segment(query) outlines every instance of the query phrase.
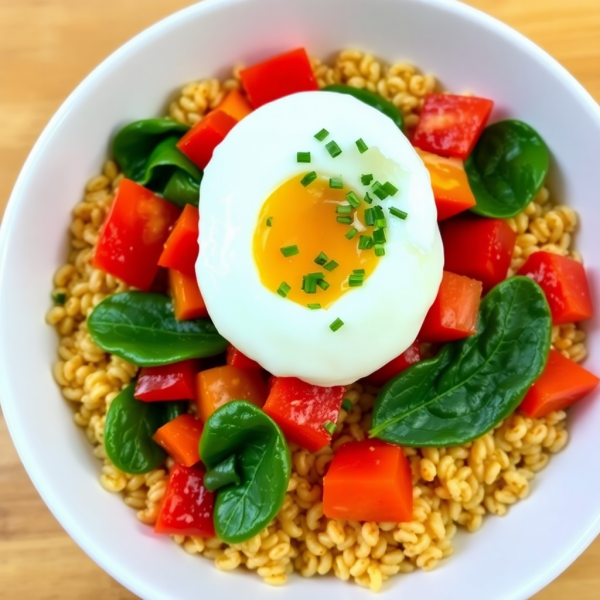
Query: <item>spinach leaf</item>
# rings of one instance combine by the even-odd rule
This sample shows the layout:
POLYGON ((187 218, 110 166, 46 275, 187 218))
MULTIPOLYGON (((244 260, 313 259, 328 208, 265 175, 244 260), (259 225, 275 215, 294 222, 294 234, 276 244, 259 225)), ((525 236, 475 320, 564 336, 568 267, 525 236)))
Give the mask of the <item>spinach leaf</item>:
POLYGON ((282 432, 272 419, 257 407, 246 401, 234 401, 221 406, 206 422, 200 443, 200 455, 208 469, 215 469, 234 455, 241 483, 220 488, 217 492, 214 514, 216 534, 227 543, 239 543, 249 539, 265 528, 277 514, 282 506, 291 472, 291 459, 289 449, 282 432))
POLYGON ((166 459, 166 452, 151 438, 157 429, 171 420, 186 411, 186 403, 176 402, 143 402, 134 398, 134 393, 136 382, 134 381, 113 400, 107 414, 104 433, 104 443, 107 455, 116 467, 125 473, 138 474, 146 473, 159 466, 166 459))
POLYGON ((170 119, 147 119, 130 123, 118 132, 113 142, 113 154, 126 177, 160 194, 166 199, 180 206, 188 203, 198 206, 199 196, 199 189, 202 173, 186 156, 177 149, 176 145, 183 134, 189 130, 188 126, 180 124, 170 119))
POLYGON ((465 164, 470 186, 475 196, 477 204, 471 210, 478 214, 489 217, 506 218, 514 216, 523 210, 541 189, 549 169, 550 155, 548 148, 539 134, 529 125, 517 120, 506 120, 494 124, 486 128, 465 164))
POLYGON ((378 110, 390 118, 402 130, 404 130, 404 119, 402 113, 395 105, 378 94, 365 89, 361 89, 346 85, 340 84, 325 86, 322 91, 327 91, 346 94, 352 96, 366 104, 378 110))
POLYGON ((509 415, 519 404, 530 386, 541 373, 546 363, 550 347, 551 317, 548 305, 541 288, 533 281, 524 277, 513 277, 493 288, 482 301, 476 334, 458 342, 448 343, 435 358, 417 363, 393 379, 381 390, 374 408, 371 435, 392 443, 410 446, 451 446, 465 443, 480 437, 509 415))
POLYGON ((227 344, 209 319, 197 319, 185 321, 176 321, 171 300, 167 295, 134 291, 115 294, 108 297, 96 306, 88 319, 88 330, 97 345, 105 351, 116 355, 138 366, 158 366, 193 358, 212 356, 224 351, 227 344))
POLYGON ((236 485, 240 485, 241 480, 236 468, 236 455, 231 455, 221 463, 217 464, 214 468, 207 471, 204 477, 204 485, 208 491, 213 492, 220 488, 233 484, 236 485))

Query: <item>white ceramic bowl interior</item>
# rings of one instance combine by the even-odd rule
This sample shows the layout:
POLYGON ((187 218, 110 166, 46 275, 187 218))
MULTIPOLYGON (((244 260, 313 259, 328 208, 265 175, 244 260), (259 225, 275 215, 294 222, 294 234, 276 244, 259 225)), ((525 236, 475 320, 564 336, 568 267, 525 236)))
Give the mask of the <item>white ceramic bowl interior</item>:
MULTIPOLYGON (((552 190, 555 196, 573 206, 583 217, 576 245, 585 258, 597 306, 600 299, 600 240, 593 226, 600 216, 593 157, 600 156, 600 109, 578 83, 545 53, 506 26, 458 2, 436 0, 208 0, 168 18, 135 38, 103 63, 80 85, 51 121, 32 152, 18 180, 3 222, 0 246, 0 387, 3 409, 20 456, 45 502, 76 542, 109 573, 142 598, 156 600, 193 600, 218 592, 222 597, 255 600, 285 595, 288 600, 358 599, 367 596, 365 591, 332 578, 296 579, 283 590, 266 587, 258 577, 243 573, 220 573, 209 561, 187 555, 167 538, 154 535, 151 529, 139 523, 120 497, 104 492, 98 482, 99 466, 82 432, 72 424, 71 408, 62 398, 50 374, 57 343, 55 332, 44 324, 53 273, 65 258, 70 211, 80 198, 86 179, 97 173, 108 150, 111 137, 127 121, 164 114, 167 98, 185 82, 209 76, 224 76, 236 61, 250 63, 302 44, 315 56, 326 57, 344 47, 361 47, 389 60, 405 59, 440 77, 445 86, 455 91, 469 90, 496 101, 493 119, 511 116, 525 120, 543 134, 553 153, 552 190)), ((488 517, 478 535, 459 535, 456 554, 435 571, 396 578, 385 586, 390 597, 473 600, 527 599, 567 567, 600 530, 600 478, 588 476, 590 462, 600 455, 600 403, 591 398, 577 406, 570 416, 571 441, 566 451, 556 456, 534 482, 530 499, 512 507, 507 518, 488 517)), ((600 374, 600 336, 597 319, 587 324, 590 355, 585 366, 600 374)))

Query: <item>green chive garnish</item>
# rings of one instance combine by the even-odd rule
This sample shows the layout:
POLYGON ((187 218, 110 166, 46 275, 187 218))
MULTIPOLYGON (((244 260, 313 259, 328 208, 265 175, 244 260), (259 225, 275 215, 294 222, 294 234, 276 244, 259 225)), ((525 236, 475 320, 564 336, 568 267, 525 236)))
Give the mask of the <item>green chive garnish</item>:
POLYGON ((361 137, 356 141, 356 145, 360 153, 362 154, 368 150, 368 147, 361 137))
POLYGON ((368 193, 365 193, 364 201, 368 204, 372 204, 373 200, 368 193))
POLYGON ((377 220, 376 218, 375 224, 378 229, 383 229, 387 227, 387 222, 385 218, 378 218, 377 220))
POLYGON ((408 214, 405 212, 395 207, 389 207, 389 210, 392 215, 403 220, 407 218, 408 214))
POLYGON ((343 180, 341 176, 340 177, 336 177, 332 178, 329 179, 329 187, 333 189, 342 189, 343 187, 343 180))
POLYGON ((366 273, 365 269, 354 269, 353 272, 355 274, 360 274, 364 275, 366 273))
POLYGON ((351 214, 353 208, 349 205, 338 205, 336 208, 336 213, 341 214, 351 214))
POLYGON ((321 309, 321 304, 317 303, 311 303, 313 304, 308 304, 307 306, 310 310, 314 310, 321 309))
POLYGON ((350 206, 354 208, 356 208, 361 205, 360 204, 360 200, 356 194, 352 190, 345 195, 350 206))
POLYGON ((344 399, 342 403, 341 408, 347 412, 350 412, 353 408, 353 403, 348 399, 344 399))
POLYGON ((281 253, 286 257, 290 257, 299 254, 299 250, 297 245, 291 245, 293 246, 281 247, 280 249, 281 253))
POLYGON ((327 421, 323 423, 323 429, 327 431, 330 435, 333 435, 337 426, 331 421, 327 421))
POLYGON ((309 152, 297 152, 297 162, 300 163, 310 163, 311 161, 311 153, 309 152))
POLYGON ((383 245, 379 244, 375 244, 374 249, 375 255, 378 257, 384 256, 385 254, 385 249, 383 245))
POLYGON ((349 286, 352 287, 359 287, 363 285, 364 277, 362 274, 353 274, 349 276, 349 286))
POLYGON ((359 241, 358 248, 362 250, 367 250, 373 247, 374 243, 372 237, 370 236, 361 235, 359 241))
POLYGON ((320 252, 320 253, 314 260, 315 263, 321 266, 325 265, 327 263, 328 259, 328 258, 326 254, 322 252, 320 252))
POLYGON ((366 186, 370 184, 373 180, 373 178, 374 178, 372 174, 365 174, 361 176, 361 183, 366 186))
POLYGON ((369 208, 365 210, 365 222, 367 226, 373 226, 375 223, 375 213, 373 208, 369 208))
POLYGON ((272 225, 273 217, 268 217, 266 220, 266 225, 267 227, 271 227, 272 225))
POLYGON ((385 230, 383 229, 378 229, 374 231, 373 232, 373 239, 375 244, 384 244, 386 241, 385 230))
POLYGON ((55 304, 58 305, 64 305, 67 299, 67 295, 63 292, 59 292, 52 295, 52 299, 55 304))
POLYGON ((333 260, 331 260, 326 264, 324 265, 324 269, 326 269, 328 271, 332 271, 339 266, 337 262, 333 260))
POLYGON ((315 171, 311 171, 313 172, 308 173, 302 178, 301 183, 305 188, 307 186, 311 183, 317 179, 317 174, 315 171))
POLYGON ((286 283, 287 282, 282 282, 279 287, 277 291, 277 292, 281 297, 285 298, 291 289, 291 286, 286 283))
POLYGON ((332 140, 326 144, 326 148, 332 158, 339 156, 342 152, 341 148, 339 146, 336 142, 332 140))
POLYGON ((336 319, 332 324, 331 322, 330 326, 329 326, 332 331, 335 332, 341 328, 344 324, 344 323, 341 319, 337 318, 336 319))
POLYGON ((327 290, 330 285, 325 279, 320 279, 317 281, 317 285, 323 290, 327 290))
POLYGON ((345 237, 349 240, 353 239, 356 235, 358 232, 356 228, 352 227, 345 235, 345 237))
POLYGON ((389 195, 389 196, 393 196, 398 192, 398 188, 391 183, 391 182, 388 181, 383 184, 383 188, 386 190, 389 195))
POLYGON ((316 273, 311 273, 303 277, 302 290, 308 293, 316 293, 316 287, 320 280, 324 280, 324 275, 320 272, 316 273))
POLYGON ((316 134, 314 136, 318 141, 322 141, 328 137, 329 133, 326 129, 323 128, 316 134))
POLYGON ((375 195, 381 200, 382 200, 386 199, 389 195, 388 191, 377 181, 375 181, 372 186, 372 190, 375 195))
POLYGON ((353 219, 351 217, 345 216, 339 216, 336 218, 337 222, 344 224, 351 224, 353 223, 353 219))

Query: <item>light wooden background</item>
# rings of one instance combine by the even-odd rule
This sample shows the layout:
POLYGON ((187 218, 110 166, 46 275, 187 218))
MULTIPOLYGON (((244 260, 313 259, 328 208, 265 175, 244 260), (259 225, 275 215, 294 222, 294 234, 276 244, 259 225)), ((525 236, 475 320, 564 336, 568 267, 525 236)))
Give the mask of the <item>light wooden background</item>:
MULTIPOLYGON (((69 93, 89 71, 126 40, 162 17, 192 3, 188 0, 0 0, 0 215, 3 210, 19 170, 34 142, 51 116, 69 93)), ((134 597, 95 565, 69 538, 43 504, 18 460, 0 412, 0 598, 27 600, 130 600, 134 597)), ((527 35, 556 58, 579 79, 600 103, 600 0, 468 0, 471 4, 497 17, 527 35)), ((600 599, 600 538, 557 580, 537 596, 535 600, 600 599)))

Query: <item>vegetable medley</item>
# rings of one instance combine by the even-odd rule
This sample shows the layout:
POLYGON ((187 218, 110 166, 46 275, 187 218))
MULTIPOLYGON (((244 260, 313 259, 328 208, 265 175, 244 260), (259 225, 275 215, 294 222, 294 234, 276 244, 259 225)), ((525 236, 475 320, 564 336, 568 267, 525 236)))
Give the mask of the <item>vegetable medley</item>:
MULTIPOLYGON (((294 568, 306 575, 330 572, 378 590, 382 581, 414 560, 456 523, 468 525, 439 502, 470 503, 442 478, 441 455, 461 461, 462 483, 476 488, 472 516, 494 511, 501 469, 527 480, 533 471, 497 442, 507 461, 491 478, 484 463, 471 458, 484 439, 492 458, 495 436, 513 421, 543 427, 547 438, 562 411, 594 390, 600 380, 578 364, 557 343, 556 331, 592 317, 593 311, 586 274, 581 262, 563 253, 537 247, 515 265, 526 232, 515 224, 543 192, 551 155, 539 132, 515 118, 487 125, 494 105, 490 99, 425 91, 418 106, 406 106, 383 86, 357 86, 310 61, 304 49, 296 49, 240 71, 240 86, 234 85, 190 127, 187 117, 146 119, 126 125, 113 139, 112 154, 122 173, 88 258, 94 270, 118 284, 78 317, 82 333, 97 352, 82 377, 93 378, 107 359, 125 372, 97 414, 103 444, 98 456, 125 478, 124 491, 160 471, 166 480, 151 521, 155 532, 199 544, 222 563, 258 569, 269 583, 282 583, 294 568), (249 231, 247 250, 270 303, 285 315, 314 319, 315 360, 335 365, 342 347, 344 375, 283 367, 282 356, 269 363, 229 326, 222 316, 221 300, 202 261, 213 251, 225 255, 221 219, 213 219, 213 205, 230 196, 217 170, 262 115, 276 120, 275 107, 302 102, 323 102, 316 120, 326 118, 328 101, 341 119, 364 114, 364 134, 347 144, 333 117, 307 133, 303 146, 286 156, 284 142, 278 150, 291 171, 273 185, 249 231), (410 260, 419 261, 409 289, 398 290, 386 331, 364 330, 359 312, 385 311, 390 287, 377 287, 385 268, 410 271, 410 260), (299 497, 295 516, 289 517, 291 494, 303 476, 320 464, 309 492, 299 497), (256 549, 271 536, 287 550, 285 555, 256 562, 256 549), (429 493, 428 527, 418 515, 429 493), (358 402, 356 389, 366 390, 374 401, 358 402), (406 144, 401 153, 385 152, 387 144, 406 144), (427 202, 435 207, 431 229, 427 221, 427 202), (354 297, 370 304, 357 308, 344 299, 354 297), (357 348, 352 334, 369 342, 357 348), (351 529, 356 548, 345 543, 351 529), (389 326, 406 322, 406 332, 389 326), (342 317, 342 300, 351 307, 342 317), (426 174, 424 190, 418 170, 426 174), (413 550, 427 537, 422 551, 413 550)), ((73 328, 60 329, 75 292, 59 285, 51 314, 65 340, 75 338, 73 328)), ((285 319, 276 325, 286 343, 269 351, 285 356, 300 336, 285 319)), ((230 296, 224 301, 245 310, 253 294, 230 296)), ((446 553, 441 549, 419 565, 429 569, 446 553)), ((61 371, 56 380, 67 390, 69 378, 61 371)), ((252 166, 252 148, 242 148, 252 166)), ((91 413, 80 424, 92 427, 91 413)))

